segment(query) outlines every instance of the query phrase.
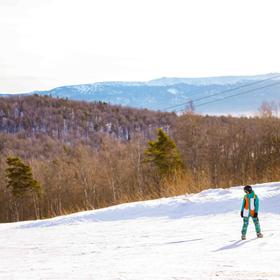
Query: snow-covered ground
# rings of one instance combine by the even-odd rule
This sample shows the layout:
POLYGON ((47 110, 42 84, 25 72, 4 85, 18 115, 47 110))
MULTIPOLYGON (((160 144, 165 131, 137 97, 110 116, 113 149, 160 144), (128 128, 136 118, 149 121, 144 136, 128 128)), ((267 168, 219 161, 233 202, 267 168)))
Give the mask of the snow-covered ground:
POLYGON ((98 210, 84 212, 42 221, 33 221, 0 225, 0 279, 50 279, 139 280, 180 280, 195 279, 248 280, 280 279, 280 183, 269 183, 253 186, 260 199, 260 222, 264 236, 263 240, 256 238, 252 221, 250 223, 246 241, 240 241, 240 233, 242 222, 240 215, 240 208, 243 196, 242 186, 226 189, 211 189, 195 194, 149 201, 125 204, 98 210))

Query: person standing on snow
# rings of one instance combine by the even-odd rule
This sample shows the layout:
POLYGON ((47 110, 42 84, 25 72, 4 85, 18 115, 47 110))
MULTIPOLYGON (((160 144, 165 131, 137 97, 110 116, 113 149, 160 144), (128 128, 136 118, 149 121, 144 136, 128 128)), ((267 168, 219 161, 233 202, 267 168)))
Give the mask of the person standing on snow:
POLYGON ((244 240, 246 239, 246 235, 249 222, 249 218, 252 217, 257 235, 258 238, 262 238, 263 236, 261 232, 258 216, 259 206, 259 201, 258 197, 254 192, 251 186, 248 185, 244 187, 244 191, 246 194, 244 197, 241 210, 241 216, 243 219, 243 225, 241 233, 242 233, 241 239, 244 240))

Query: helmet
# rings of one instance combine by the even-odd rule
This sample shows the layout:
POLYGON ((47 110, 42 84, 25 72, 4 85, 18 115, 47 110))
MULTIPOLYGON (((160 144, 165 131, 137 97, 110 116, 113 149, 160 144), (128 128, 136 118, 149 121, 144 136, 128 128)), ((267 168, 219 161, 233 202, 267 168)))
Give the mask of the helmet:
POLYGON ((250 193, 253 191, 251 186, 247 185, 244 187, 244 191, 250 193))

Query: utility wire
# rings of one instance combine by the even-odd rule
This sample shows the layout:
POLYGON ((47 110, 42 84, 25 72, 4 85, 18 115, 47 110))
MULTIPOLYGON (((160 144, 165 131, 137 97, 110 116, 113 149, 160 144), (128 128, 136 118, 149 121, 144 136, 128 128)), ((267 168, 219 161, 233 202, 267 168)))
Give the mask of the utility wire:
MULTIPOLYGON (((219 102, 228 98, 233 98, 231 97, 239 96, 245 94, 246 94, 259 90, 267 88, 280 84, 280 80, 279 82, 275 82, 275 83, 260 87, 243 92, 227 96, 226 96, 222 98, 210 101, 195 105, 193 106, 198 107, 213 103, 218 102, 219 102)), ((174 111, 177 112, 183 111, 183 109, 178 109, 174 111)))
MULTIPOLYGON (((179 107, 185 105, 189 104, 190 101, 195 102, 206 99, 211 98, 215 96, 238 90, 239 89, 245 88, 251 86, 265 82, 276 78, 280 77, 280 73, 276 75, 266 79, 256 81, 256 82, 251 83, 236 87, 226 90, 210 95, 202 97, 195 99, 190 99, 189 101, 175 105, 167 107, 162 109, 162 111, 166 111, 170 109, 179 107)), ((257 88, 253 90, 256 90, 260 88, 257 88)), ((210 103, 212 103, 211 101, 210 103)), ((181 111, 180 109, 179 111, 181 111)), ((208 102, 207 103, 208 105, 208 102)))

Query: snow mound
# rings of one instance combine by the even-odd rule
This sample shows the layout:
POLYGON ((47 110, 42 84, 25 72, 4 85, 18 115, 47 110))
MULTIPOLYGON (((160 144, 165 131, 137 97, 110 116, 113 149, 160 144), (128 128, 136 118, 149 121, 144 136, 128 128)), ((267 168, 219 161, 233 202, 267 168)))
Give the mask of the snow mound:
MULTIPOLYGON (((154 200, 129 203, 114 206, 97 210, 86 211, 50 219, 20 223, 20 228, 26 228, 47 227, 63 225, 70 225, 79 223, 96 222, 116 221, 146 218, 161 218, 178 219, 187 217, 198 216, 214 215, 232 212, 239 212, 243 196, 243 186, 239 186, 226 189, 209 189, 196 194, 190 194, 169 198, 163 198, 154 200)), ((253 188, 260 199, 260 212, 265 213, 280 214, 280 182, 269 183, 254 185, 253 188)))

